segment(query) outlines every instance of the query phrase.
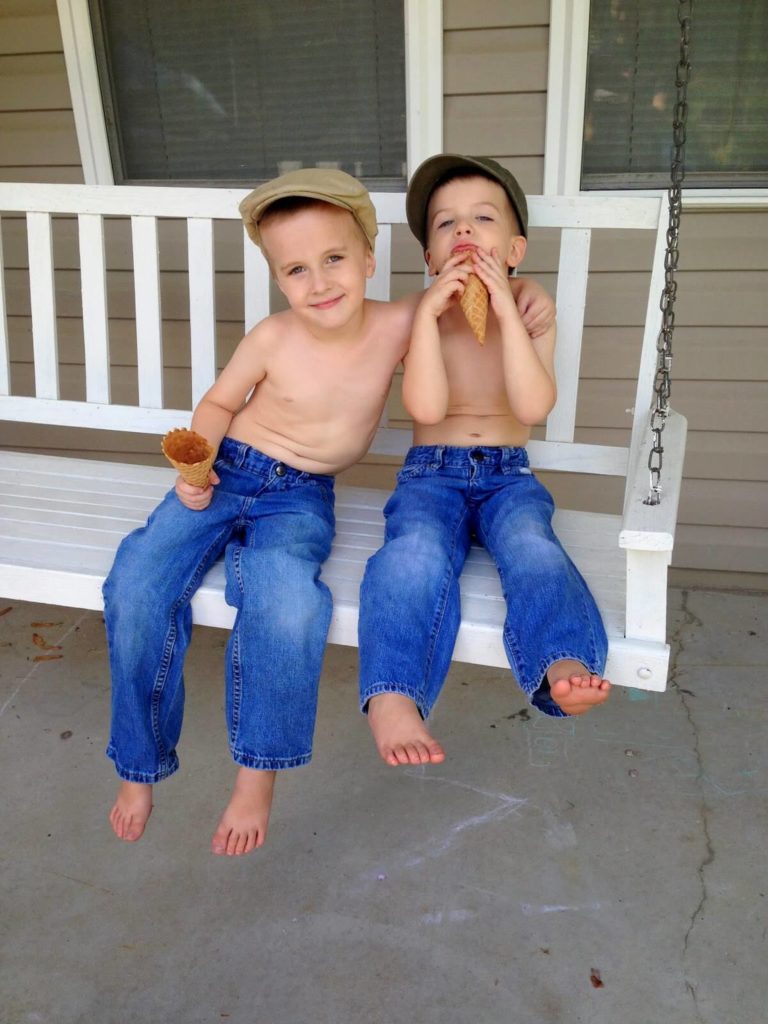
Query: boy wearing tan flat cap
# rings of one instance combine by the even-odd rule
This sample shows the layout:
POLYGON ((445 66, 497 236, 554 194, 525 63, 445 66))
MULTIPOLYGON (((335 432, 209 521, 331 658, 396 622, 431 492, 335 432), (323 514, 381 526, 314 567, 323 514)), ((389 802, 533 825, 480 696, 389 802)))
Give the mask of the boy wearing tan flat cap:
MULTIPOLYGON (((208 568, 224 553, 228 600, 237 609, 226 658, 226 717, 231 754, 238 767, 234 790, 211 840, 214 854, 246 854, 265 841, 276 771, 310 762, 322 658, 331 614, 331 595, 319 576, 334 535, 334 476, 364 455, 377 429, 393 373, 407 350, 417 295, 390 304, 365 299, 365 285, 374 272, 375 211, 365 187, 342 171, 311 168, 288 173, 255 189, 239 207, 248 233, 264 253, 290 308, 266 318, 247 333, 217 380, 195 408, 191 426, 218 452, 207 487, 194 487, 180 479, 144 527, 124 539, 104 588, 113 690, 112 732, 108 750, 122 782, 110 818, 115 834, 130 842, 141 837, 152 807, 152 785, 176 771, 183 704, 182 665, 191 630, 190 600, 208 568)), ((551 310, 551 301, 532 285, 524 304, 532 317, 551 310)))
POLYGON ((609 698, 610 684, 602 676, 608 646, 602 620, 586 584, 552 531, 553 500, 529 469, 526 448, 532 426, 542 421, 556 402, 554 366, 555 324, 539 334, 521 317, 508 274, 522 262, 527 246, 527 200, 517 181, 506 168, 488 157, 442 154, 427 159, 413 174, 406 201, 409 226, 421 243, 434 284, 423 294, 415 318, 403 376, 403 402, 414 421, 414 440, 386 509, 386 544, 369 560, 361 589, 359 632, 361 708, 366 712, 381 757, 390 765, 440 763, 445 751, 425 725, 448 671, 460 619, 459 577, 471 543, 476 539, 486 547, 498 567, 507 608, 503 642, 517 682, 533 706, 555 717, 584 713, 609 698), (485 298, 488 319, 462 308, 471 286, 485 298))

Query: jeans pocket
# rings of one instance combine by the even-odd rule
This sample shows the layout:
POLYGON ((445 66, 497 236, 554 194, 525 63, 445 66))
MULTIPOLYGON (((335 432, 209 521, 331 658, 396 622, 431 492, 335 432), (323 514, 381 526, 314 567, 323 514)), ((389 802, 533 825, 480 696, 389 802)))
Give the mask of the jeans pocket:
POLYGON ((425 474, 427 467, 421 464, 404 465, 398 472, 396 478, 398 484, 407 482, 407 481, 421 477, 425 474))

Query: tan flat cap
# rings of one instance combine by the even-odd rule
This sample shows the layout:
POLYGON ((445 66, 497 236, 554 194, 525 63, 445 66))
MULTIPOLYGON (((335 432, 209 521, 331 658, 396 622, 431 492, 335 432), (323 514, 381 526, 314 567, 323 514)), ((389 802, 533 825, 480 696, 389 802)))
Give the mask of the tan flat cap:
POLYGON ((310 167, 288 172, 259 186, 242 200, 239 207, 247 232, 256 245, 262 247, 258 224, 269 206, 281 199, 289 197, 304 197, 325 202, 349 211, 360 226, 372 250, 378 230, 376 213, 367 190, 357 179, 342 170, 310 167))

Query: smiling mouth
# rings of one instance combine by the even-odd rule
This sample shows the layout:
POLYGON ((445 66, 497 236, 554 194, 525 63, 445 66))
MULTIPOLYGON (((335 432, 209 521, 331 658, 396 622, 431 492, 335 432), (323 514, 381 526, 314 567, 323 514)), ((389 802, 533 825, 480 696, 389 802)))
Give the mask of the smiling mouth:
POLYGON ((339 296, 337 297, 312 304, 313 308, 321 310, 332 308, 342 300, 343 296, 339 296))

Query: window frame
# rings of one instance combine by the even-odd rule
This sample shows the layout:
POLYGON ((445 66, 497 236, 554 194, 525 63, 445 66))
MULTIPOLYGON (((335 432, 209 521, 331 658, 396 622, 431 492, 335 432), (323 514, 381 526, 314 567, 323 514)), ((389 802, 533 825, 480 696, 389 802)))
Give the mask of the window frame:
MULTIPOLYGON (((581 168, 587 68, 590 0, 550 0, 550 34, 545 141, 544 195, 641 196, 661 196, 667 189, 639 189, 581 190, 581 168)), ((768 188, 735 188, 683 189, 683 204, 688 209, 725 209, 768 206, 768 188)), ((695 41, 692 41, 692 51, 695 64, 695 41)))
MULTIPOLYGON (((408 176, 427 157, 443 151, 442 107, 443 101, 442 0, 404 0, 406 87, 406 141, 408 176)), ((116 185, 111 161, 104 108, 99 85, 95 50, 87 0, 56 0, 76 129, 85 183, 91 185, 116 185)), ((169 186, 183 186, 184 182, 169 182, 169 186)))

